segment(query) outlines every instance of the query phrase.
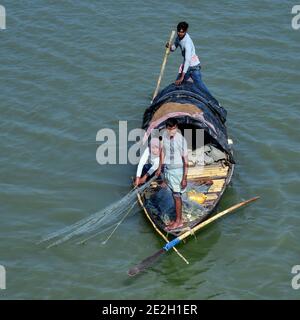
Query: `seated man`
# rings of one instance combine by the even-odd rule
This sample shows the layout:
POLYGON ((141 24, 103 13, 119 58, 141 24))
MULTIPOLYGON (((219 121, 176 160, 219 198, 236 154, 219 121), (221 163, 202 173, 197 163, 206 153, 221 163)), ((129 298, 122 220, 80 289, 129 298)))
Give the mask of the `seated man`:
POLYGON ((150 149, 148 146, 145 150, 140 160, 137 170, 135 182, 135 185, 138 186, 145 183, 150 176, 158 169, 159 165, 159 139, 157 138, 152 138, 150 144, 150 149))
POLYGON ((162 147, 160 151, 160 156, 159 167, 156 173, 157 177, 161 174, 162 166, 164 166, 164 180, 172 192, 175 203, 176 219, 168 225, 167 230, 171 230, 182 227, 183 223, 182 218, 182 200, 181 196, 187 185, 187 169, 188 165, 187 154, 187 144, 185 138, 183 137, 178 129, 178 123, 176 118, 169 118, 166 122, 166 130, 162 136, 162 147))

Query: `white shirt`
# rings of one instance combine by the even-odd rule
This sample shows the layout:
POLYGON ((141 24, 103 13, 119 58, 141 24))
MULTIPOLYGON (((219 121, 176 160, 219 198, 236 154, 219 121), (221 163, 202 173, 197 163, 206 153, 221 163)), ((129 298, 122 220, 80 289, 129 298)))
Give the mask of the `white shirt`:
POLYGON ((168 133, 166 129, 162 135, 162 139, 164 155, 164 164, 169 168, 182 168, 183 166, 183 162, 182 157, 187 157, 188 152, 187 151, 187 144, 186 140, 181 134, 178 129, 172 140, 171 138, 170 138, 168 133))
POLYGON ((156 156, 152 154, 150 155, 149 147, 147 147, 144 152, 139 162, 137 170, 136 177, 141 177, 142 171, 145 164, 149 163, 152 165, 150 169, 149 169, 147 173, 150 175, 151 175, 158 169, 159 165, 159 155, 156 156))
POLYGON ((187 32, 182 40, 181 40, 177 37, 174 43, 171 47, 171 51, 175 51, 178 46, 181 48, 182 54, 184 58, 184 62, 183 72, 186 73, 189 67, 191 67, 196 66, 200 64, 200 61, 198 57, 195 52, 195 48, 192 40, 188 33, 187 32))

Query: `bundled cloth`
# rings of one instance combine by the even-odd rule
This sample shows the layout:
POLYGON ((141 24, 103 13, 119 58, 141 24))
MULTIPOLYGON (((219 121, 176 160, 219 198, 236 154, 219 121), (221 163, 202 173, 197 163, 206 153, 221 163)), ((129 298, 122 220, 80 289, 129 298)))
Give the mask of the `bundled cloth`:
POLYGON ((194 166, 197 165, 208 165, 217 162, 221 160, 226 160, 227 158, 226 153, 220 150, 211 144, 206 145, 194 150, 188 150, 188 159, 194 166))

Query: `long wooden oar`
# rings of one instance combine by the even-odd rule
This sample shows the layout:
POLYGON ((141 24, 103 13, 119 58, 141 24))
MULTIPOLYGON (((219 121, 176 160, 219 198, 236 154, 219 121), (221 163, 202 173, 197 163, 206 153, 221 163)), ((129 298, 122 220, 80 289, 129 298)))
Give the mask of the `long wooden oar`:
POLYGON ((259 197, 255 197, 248 200, 244 201, 229 208, 219 213, 196 226, 192 229, 186 232, 169 242, 162 248, 154 254, 144 260, 136 266, 132 268, 128 271, 128 276, 133 276, 139 273, 149 267, 164 253, 168 251, 174 247, 184 239, 190 235, 193 234, 200 229, 206 226, 214 221, 231 212, 237 209, 258 199, 259 199, 259 197))
POLYGON ((175 35, 175 32, 174 29, 171 33, 169 41, 169 45, 166 49, 163 61, 161 68, 160 74, 158 79, 156 88, 153 95, 151 103, 152 103, 158 92, 163 75, 165 68, 168 56, 170 52, 170 48, 172 44, 173 39, 175 35))

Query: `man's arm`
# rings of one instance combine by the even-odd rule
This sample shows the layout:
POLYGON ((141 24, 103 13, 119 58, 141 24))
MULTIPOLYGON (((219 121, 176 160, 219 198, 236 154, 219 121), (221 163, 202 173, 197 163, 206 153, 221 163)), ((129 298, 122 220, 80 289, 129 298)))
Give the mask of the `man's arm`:
POLYGON ((149 170, 148 170, 147 174, 150 176, 158 169, 160 161, 160 157, 157 157, 153 162, 153 164, 149 170))
POLYGON ((159 164, 158 168, 155 174, 157 177, 161 174, 162 166, 164 162, 164 157, 165 157, 162 146, 160 149, 159 164))
POLYGON ((183 156, 182 158, 183 164, 183 176, 181 184, 182 189, 185 189, 187 185, 187 180, 188 164, 188 160, 187 156, 183 156))
POLYGON ((159 165, 159 162, 160 160, 158 156, 157 159, 155 159, 153 164, 146 174, 142 177, 141 178, 137 178, 139 182, 139 184, 141 184, 145 183, 148 177, 149 177, 158 169, 159 165))
POLYGON ((187 181, 188 165, 188 152, 186 139, 183 136, 182 138, 182 148, 181 152, 183 164, 183 176, 181 184, 182 189, 185 189, 187 185, 187 181))
POLYGON ((185 56, 183 69, 181 75, 181 77, 177 80, 175 82, 176 85, 180 85, 184 79, 185 74, 186 74, 189 67, 191 63, 192 53, 192 47, 190 43, 188 41, 185 48, 185 56))
POLYGON ((135 185, 137 186, 142 183, 144 183, 142 179, 141 178, 142 171, 144 166, 147 162, 149 155, 149 147, 147 147, 144 152, 139 162, 136 174, 135 185))

